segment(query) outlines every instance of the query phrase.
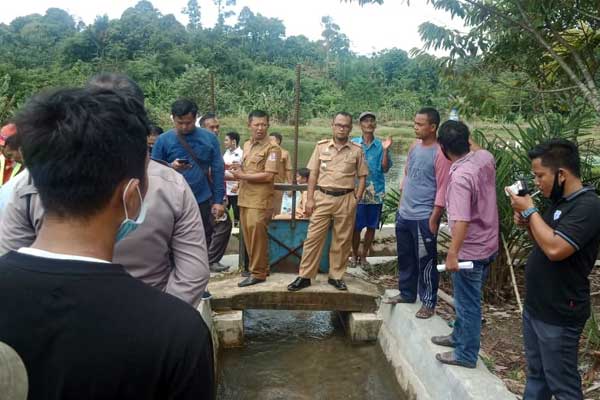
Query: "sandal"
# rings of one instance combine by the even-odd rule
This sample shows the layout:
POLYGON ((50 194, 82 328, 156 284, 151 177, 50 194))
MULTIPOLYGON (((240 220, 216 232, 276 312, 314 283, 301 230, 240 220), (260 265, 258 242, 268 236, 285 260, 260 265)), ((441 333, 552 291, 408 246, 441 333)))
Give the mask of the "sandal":
POLYGON ((416 318, 423 319, 428 319, 432 317, 435 313, 435 309, 433 308, 429 308, 425 306, 422 306, 416 314, 415 313, 416 318))

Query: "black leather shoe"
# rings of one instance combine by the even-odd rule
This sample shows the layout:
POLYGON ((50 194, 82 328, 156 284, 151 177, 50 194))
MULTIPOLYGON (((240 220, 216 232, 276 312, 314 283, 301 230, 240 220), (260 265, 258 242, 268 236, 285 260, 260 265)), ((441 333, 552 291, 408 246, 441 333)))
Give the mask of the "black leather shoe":
POLYGON ((307 278, 297 277, 294 281, 287 286, 288 291, 298 291, 311 285, 311 280, 307 278))
POLYGON ((250 271, 245 271, 244 269, 241 273, 241 276, 244 277, 250 277, 251 275, 250 271))
POLYGON ((265 280, 260 279, 253 277, 249 277, 244 280, 238 283, 238 287, 244 287, 253 285, 265 282, 265 280))
POLYGON ((335 279, 329 278, 328 281, 328 283, 336 288, 336 289, 345 291, 346 289, 347 291, 347 287, 345 283, 342 279, 335 279))

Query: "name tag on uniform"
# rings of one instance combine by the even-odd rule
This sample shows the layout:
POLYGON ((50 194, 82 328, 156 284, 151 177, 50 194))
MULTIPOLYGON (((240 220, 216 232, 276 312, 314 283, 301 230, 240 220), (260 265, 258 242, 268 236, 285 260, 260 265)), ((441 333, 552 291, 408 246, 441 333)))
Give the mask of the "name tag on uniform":
POLYGON ((270 161, 277 161, 277 153, 273 152, 269 154, 268 159, 270 161))

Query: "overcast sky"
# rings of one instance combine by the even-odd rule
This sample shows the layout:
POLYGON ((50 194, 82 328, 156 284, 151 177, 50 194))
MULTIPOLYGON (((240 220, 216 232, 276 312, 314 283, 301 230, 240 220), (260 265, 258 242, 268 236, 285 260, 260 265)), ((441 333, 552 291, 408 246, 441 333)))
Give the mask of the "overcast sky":
MULTIPOLYGON (((388 48, 397 47, 408 51, 414 47, 422 48, 422 44, 418 32, 418 25, 427 21, 461 29, 460 21, 452 20, 448 14, 434 9, 424 0, 411 0, 408 7, 403 0, 388 0, 382 5, 369 5, 362 8, 356 4, 343 4, 338 0, 238 0, 238 4, 234 9, 237 13, 246 5, 255 13, 284 20, 287 36, 303 34, 313 40, 319 40, 322 29, 320 24, 321 16, 330 15, 350 39, 352 50, 363 55, 388 48)), ((102 1, 80 0, 0 0, 0 22, 8 23, 16 17, 36 13, 44 14, 47 8, 54 7, 63 9, 87 23, 91 23, 97 15, 107 14, 111 18, 118 18, 125 9, 136 4, 138 0, 108 0, 102 1)), ((174 14, 179 21, 185 25, 188 19, 181 12, 188 0, 152 0, 152 4, 163 14, 174 14)), ((201 8, 203 26, 213 26, 216 20, 216 8, 211 0, 198 0, 201 8)), ((237 17, 233 17, 227 22, 234 23, 237 17)))

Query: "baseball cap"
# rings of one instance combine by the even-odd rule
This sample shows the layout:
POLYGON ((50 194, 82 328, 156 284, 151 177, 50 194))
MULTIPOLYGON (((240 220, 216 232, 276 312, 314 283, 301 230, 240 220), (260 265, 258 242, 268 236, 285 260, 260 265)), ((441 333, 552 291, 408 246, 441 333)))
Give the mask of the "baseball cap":
POLYGON ((359 122, 360 121, 364 118, 368 116, 372 116, 375 120, 376 119, 376 115, 372 112, 366 111, 360 114, 358 120, 359 118, 359 122))
POLYGON ((16 126, 13 122, 4 126, 0 129, 0 145, 4 146, 7 139, 12 136, 16 133, 16 126))

